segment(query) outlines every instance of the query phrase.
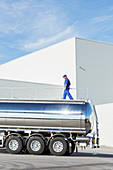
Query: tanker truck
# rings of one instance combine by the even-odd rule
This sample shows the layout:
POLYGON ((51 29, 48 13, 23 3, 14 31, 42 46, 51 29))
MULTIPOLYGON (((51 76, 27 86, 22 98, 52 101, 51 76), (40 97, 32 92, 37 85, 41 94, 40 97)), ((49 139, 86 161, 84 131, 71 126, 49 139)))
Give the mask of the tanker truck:
POLYGON ((99 138, 98 121, 96 111, 94 105, 91 100, 69 100, 71 101, 65 100, 17 100, 11 99, 9 100, 0 100, 0 148, 5 147, 8 152, 12 154, 16 154, 20 153, 25 152, 32 154, 36 154, 38 155, 51 152, 51 154, 59 156, 64 155, 69 155, 73 153, 75 149, 77 150, 78 146, 85 147, 89 146, 95 148, 99 147, 99 138))

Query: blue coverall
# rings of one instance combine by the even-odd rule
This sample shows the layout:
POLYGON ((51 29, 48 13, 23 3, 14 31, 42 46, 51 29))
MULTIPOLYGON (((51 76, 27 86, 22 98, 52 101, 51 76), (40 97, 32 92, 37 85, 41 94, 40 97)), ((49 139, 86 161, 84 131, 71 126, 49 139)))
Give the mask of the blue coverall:
POLYGON ((66 89, 64 91, 63 95, 63 99, 66 99, 67 94, 69 98, 71 100, 73 100, 73 98, 70 93, 69 90, 69 85, 70 87, 69 82, 67 77, 64 82, 64 88, 66 85, 66 89))

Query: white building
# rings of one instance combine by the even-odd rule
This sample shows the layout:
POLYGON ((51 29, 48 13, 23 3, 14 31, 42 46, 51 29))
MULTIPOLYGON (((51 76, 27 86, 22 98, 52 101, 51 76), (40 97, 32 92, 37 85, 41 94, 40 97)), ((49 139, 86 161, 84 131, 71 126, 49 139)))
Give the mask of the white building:
POLYGON ((19 58, 15 60, 9 62, 0 66, 0 85, 2 89, 5 85, 4 90, 1 90, 1 95, 3 98, 5 93, 6 96, 6 89, 10 87, 12 88, 11 95, 15 90, 15 95, 12 97, 20 97, 43 98, 52 98, 57 99, 62 98, 63 75, 66 73, 71 81, 71 85, 72 89, 71 92, 75 98, 82 99, 91 98, 96 106, 96 108, 99 120, 100 133, 101 145, 106 145, 113 146, 113 138, 111 134, 113 127, 112 119, 113 115, 112 111, 113 109, 113 89, 112 91, 113 83, 112 75, 113 69, 113 45, 84 39, 74 37, 70 39, 57 44, 52 46, 19 58), (23 95, 20 96, 20 89, 23 90, 23 95), (26 88, 26 93, 24 92, 26 88))

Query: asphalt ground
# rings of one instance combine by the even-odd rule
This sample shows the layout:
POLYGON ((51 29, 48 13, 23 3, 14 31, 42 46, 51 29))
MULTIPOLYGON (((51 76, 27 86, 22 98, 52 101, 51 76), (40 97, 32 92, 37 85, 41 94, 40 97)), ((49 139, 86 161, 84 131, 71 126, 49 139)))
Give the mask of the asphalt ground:
POLYGON ((20 154, 10 154, 4 149, 0 149, 0 169, 5 170, 21 170, 19 169, 26 170, 113 170, 113 148, 107 147, 102 147, 99 149, 92 149, 88 148, 84 150, 83 150, 79 148, 79 152, 77 154, 76 152, 69 156, 54 156, 50 154, 48 155, 40 155, 20 154))

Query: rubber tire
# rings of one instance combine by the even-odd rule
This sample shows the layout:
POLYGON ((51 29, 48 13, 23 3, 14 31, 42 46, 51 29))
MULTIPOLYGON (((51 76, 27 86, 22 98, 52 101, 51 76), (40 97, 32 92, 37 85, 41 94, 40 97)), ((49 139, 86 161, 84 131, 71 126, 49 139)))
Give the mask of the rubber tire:
POLYGON ((52 139, 51 140, 49 145, 49 149, 52 154, 58 156, 62 156, 66 154, 68 148, 67 141, 65 141, 65 139, 61 137, 57 137, 52 139), (60 141, 63 145, 63 150, 60 152, 56 152, 53 150, 53 146, 54 142, 57 142, 55 141, 60 141))
POLYGON ((45 144, 44 140, 40 137, 35 137, 37 136, 33 137, 32 137, 28 140, 27 145, 27 149, 30 154, 39 155, 44 153, 45 149, 45 144), (36 140, 40 142, 41 146, 41 148, 37 151, 33 151, 30 146, 30 145, 33 140, 36 140))
POLYGON ((75 145, 73 141, 70 141, 68 143, 68 151, 66 153, 67 156, 72 154, 73 153, 75 149, 75 145), (71 142, 72 146, 72 150, 73 151, 69 152, 69 144, 71 142))
POLYGON ((7 139, 5 144, 6 148, 7 151, 12 154, 17 154, 21 152, 22 151, 23 145, 22 140, 17 136, 12 136, 7 139), (16 140, 18 142, 19 146, 17 150, 15 150, 15 151, 10 149, 9 146, 9 142, 12 140, 16 140))
POLYGON ((72 154, 73 153, 75 149, 75 145, 73 141, 72 142, 72 152, 69 154, 72 154))

